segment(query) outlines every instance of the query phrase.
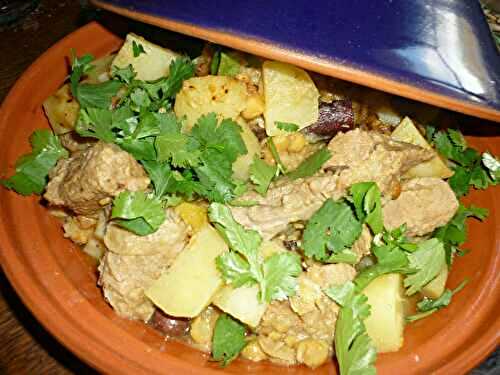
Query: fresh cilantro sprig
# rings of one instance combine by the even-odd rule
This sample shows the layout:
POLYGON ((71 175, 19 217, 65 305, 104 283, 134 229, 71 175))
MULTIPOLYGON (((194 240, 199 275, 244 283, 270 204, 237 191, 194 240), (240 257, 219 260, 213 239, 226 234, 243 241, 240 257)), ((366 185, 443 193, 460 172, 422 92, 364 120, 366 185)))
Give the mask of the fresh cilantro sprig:
POLYGON ((356 239, 360 236, 362 229, 362 225, 356 218, 349 204, 345 201, 334 201, 328 198, 323 204, 319 210, 315 212, 306 225, 303 236, 303 249, 306 256, 322 262, 342 262, 354 264, 357 260, 357 255, 349 249, 356 239))
POLYGON ((111 217, 116 223, 132 232, 142 236, 150 234, 156 231, 164 221, 166 217, 164 208, 162 202, 156 198, 141 191, 133 192, 126 191, 121 193, 114 199, 111 217))
POLYGON ((491 179, 493 180, 496 185, 500 179, 500 161, 491 154, 487 152, 486 152, 482 154, 482 162, 484 166, 488 169, 491 179))
POLYGON ((412 271, 404 280, 404 285, 407 289, 405 294, 412 295, 419 291, 427 284, 435 278, 446 264, 444 247, 442 242, 436 238, 433 238, 419 243, 416 250, 408 255, 409 266, 412 271))
POLYGON ((459 197, 466 195, 472 186, 478 189, 484 189, 491 185, 496 185, 499 181, 489 174, 490 170, 483 163, 481 155, 478 151, 468 146, 466 140, 458 130, 450 129, 443 131, 429 130, 433 128, 427 127, 428 131, 430 135, 431 141, 435 146, 438 152, 452 162, 452 167, 454 174, 448 181, 458 198, 459 197))
POLYGON ((278 129, 288 132, 296 132, 298 129, 299 131, 299 126, 297 124, 286 122, 275 121, 275 124, 278 129))
POLYGON ((352 185, 350 189, 355 210, 358 220, 363 221, 371 228, 374 234, 382 233, 383 227, 382 208, 380 191, 375 182, 361 182, 352 185))
POLYGON ((270 184, 273 179, 276 175, 278 168, 276 165, 270 165, 256 155, 254 158, 249 170, 250 174, 250 179, 255 185, 255 189, 259 194, 264 195, 266 194, 270 184))
POLYGON ((138 43, 134 40, 132 44, 132 48, 133 56, 136 57, 137 57, 144 53, 145 55, 146 53, 146 52, 142 44, 140 43, 138 43))
POLYGON ((426 317, 447 306, 450 304, 453 296, 464 288, 468 281, 467 278, 455 288, 454 290, 446 289, 440 297, 436 299, 431 299, 426 297, 417 304, 418 313, 411 315, 406 317, 406 321, 413 322, 421 319, 426 317))
POLYGON ((350 281, 344 284, 332 286, 324 291, 334 301, 341 306, 336 323, 334 340, 336 357, 338 361, 341 375, 375 375, 376 348, 367 333, 364 321, 370 314, 370 306, 367 302, 368 300, 366 296, 356 291, 356 286, 350 281))
POLYGON ((212 355, 213 359, 220 362, 221 367, 225 367, 237 357, 239 353, 243 350, 247 343, 245 337, 246 330, 244 325, 235 320, 226 314, 222 314, 216 321, 212 338, 212 355))
POLYGON ((228 76, 233 77, 240 73, 241 68, 240 63, 237 58, 229 54, 224 52, 220 52, 218 66, 217 71, 217 75, 228 76))
POLYGON ((331 158, 331 152, 326 148, 322 148, 317 151, 305 159, 296 169, 292 171, 287 174, 288 177, 293 180, 307 177, 312 176, 321 169, 322 165, 331 158))
POLYGON ((216 260, 217 267, 225 281, 235 287, 246 285, 258 284, 260 300, 264 302, 269 302, 274 299, 281 300, 285 299, 289 296, 294 295, 297 287, 297 276, 302 272, 300 257, 295 253, 290 252, 276 253, 264 260, 260 254, 259 249, 263 239, 256 231, 247 229, 235 221, 228 206, 218 203, 212 203, 209 208, 209 217, 228 244, 231 250, 219 256, 216 260))
POLYGON ((461 202, 455 215, 447 224, 435 230, 433 236, 441 241, 444 245, 446 257, 446 261, 449 266, 451 265, 455 254, 461 254, 460 246, 465 243, 467 236, 467 230, 466 219, 469 217, 474 217, 482 221, 488 216, 488 209, 477 207, 472 205, 466 208, 461 202))
POLYGON ((59 159, 67 157, 69 152, 62 146, 58 137, 54 135, 51 131, 43 129, 44 130, 35 130, 30 137, 32 152, 19 158, 16 163, 15 174, 7 179, 0 179, 0 183, 6 187, 13 190, 22 195, 41 194, 46 186, 49 172, 56 164, 59 159))

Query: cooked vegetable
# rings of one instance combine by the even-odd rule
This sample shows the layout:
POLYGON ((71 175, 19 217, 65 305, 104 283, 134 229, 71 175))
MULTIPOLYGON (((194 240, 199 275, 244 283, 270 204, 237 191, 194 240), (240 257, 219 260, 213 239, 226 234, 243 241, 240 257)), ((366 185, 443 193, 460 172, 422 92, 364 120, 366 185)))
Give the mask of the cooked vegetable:
POLYGON ((0 184, 23 195, 37 194, 41 194, 45 187, 50 169, 54 167, 59 159, 69 156, 68 153, 61 145, 59 138, 51 133, 49 130, 35 130, 30 137, 32 152, 19 158, 16 163, 15 174, 6 179, 0 179, 0 184))
POLYGON ((167 314, 176 317, 195 317, 209 304, 217 290, 222 286, 223 282, 216 267, 215 259, 229 248, 214 228, 207 225, 193 236, 187 247, 180 253, 167 271, 146 290, 145 294, 153 303, 167 314))
POLYGON ((184 130, 190 130, 194 125, 200 116, 214 112, 220 120, 224 118, 235 119, 246 108, 247 96, 246 87, 244 83, 228 76, 206 76, 192 78, 184 82, 181 90, 177 95, 174 108, 176 116, 181 119, 185 117, 184 130))
POLYGON ((281 130, 288 132, 294 132, 298 130, 299 130, 299 126, 297 124, 284 122, 277 121, 275 124, 278 129, 281 130))
POLYGON ((239 180, 244 181, 248 180, 250 176, 250 169, 253 162, 254 158, 260 155, 261 151, 261 147, 259 142, 257 138, 251 130, 246 123, 242 123, 242 121, 238 121, 238 123, 242 129, 241 136, 248 152, 239 156, 233 164, 233 177, 239 180))
POLYGON ((306 159, 294 170, 288 173, 287 175, 291 180, 295 179, 307 177, 311 176, 318 172, 321 168, 323 164, 329 160, 332 154, 325 148, 321 148, 306 159))
POLYGON ((257 283, 259 287, 259 300, 269 302, 273 299, 282 300, 295 293, 296 285, 296 278, 301 271, 300 258, 297 253, 276 253, 263 261, 259 251, 262 240, 261 236, 255 231, 246 229, 234 220, 229 207, 216 203, 211 203, 209 210, 209 216, 228 243, 232 251, 224 254, 217 258, 217 267, 221 273, 224 280, 236 288, 257 283))
POLYGON ((318 118, 318 103, 319 93, 314 83, 309 76, 304 70, 288 64, 272 61, 265 61, 262 69, 263 75, 265 106, 264 115, 266 126, 266 131, 269 136, 273 136, 281 134, 286 132, 277 128, 276 122, 283 122, 296 124, 301 129, 316 122, 318 118))
POLYGON ((235 77, 240 71, 240 64, 236 57, 224 52, 220 52, 220 59, 217 72, 218 75, 235 77))
POLYGON ((212 357, 216 360, 221 362, 221 366, 224 367, 234 360, 246 345, 245 334, 245 327, 224 313, 217 320, 215 327, 212 344, 212 357))
POLYGON ((304 128, 304 132, 313 134, 321 139, 331 139, 339 132, 345 132, 354 129, 354 113, 352 108, 352 104, 350 100, 336 100, 329 103, 321 102, 319 106, 319 114, 318 119, 315 123, 304 128))
POLYGON ((185 222, 191 226, 195 232, 197 232, 208 224, 207 208, 199 204, 187 202, 183 202, 174 208, 175 210, 185 222))
POLYGON ((70 86, 69 84, 64 84, 59 90, 44 101, 43 106, 45 113, 49 120, 51 127, 56 135, 64 134, 74 130, 80 107, 78 103, 72 96, 70 86))
MULTIPOLYGON (((448 178, 452 176, 453 172, 446 165, 440 157, 436 153, 436 156, 430 160, 422 163, 408 170, 405 175, 407 178, 424 177, 431 177, 448 178)), ((431 145, 427 142, 411 120, 407 117, 405 117, 390 136, 399 141, 410 143, 427 149, 432 149, 431 145)))
POLYGON ((448 266, 449 265, 445 264, 437 276, 430 282, 422 288, 421 293, 426 298, 436 299, 443 294, 448 276, 448 266))
POLYGON ((127 34, 125 42, 112 63, 112 65, 120 68, 124 68, 131 65, 137 74, 136 78, 140 80, 155 80, 169 75, 169 70, 170 64, 180 56, 172 51, 154 44, 135 34, 127 34))
POLYGON ((251 181, 255 184, 255 190, 262 195, 265 195, 271 182, 276 175, 277 171, 278 171, 277 166, 270 165, 268 164, 257 156, 255 156, 253 161, 250 167, 250 177, 251 181))
POLYGON ((338 316, 335 328, 336 333, 334 339, 336 356, 339 363, 340 371, 340 375, 369 374, 377 374, 374 365, 376 358, 376 349, 372 341, 366 332, 365 321, 370 315, 370 306, 368 303, 368 298, 363 294, 356 293, 355 286, 352 282, 348 282, 342 285, 332 286, 325 290, 325 293, 338 304, 341 306, 338 316))
POLYGON ((350 189, 355 210, 358 220, 363 221, 368 225, 375 234, 380 233, 383 229, 381 194, 377 185, 373 182, 363 182, 359 183, 353 184, 350 189))
POLYGON ((370 316, 364 321, 367 333, 373 341, 378 353, 393 352, 398 350, 403 346, 404 314, 404 291, 402 283, 402 274, 393 273, 381 276, 372 281, 362 292, 368 299, 367 303, 370 305, 370 316))

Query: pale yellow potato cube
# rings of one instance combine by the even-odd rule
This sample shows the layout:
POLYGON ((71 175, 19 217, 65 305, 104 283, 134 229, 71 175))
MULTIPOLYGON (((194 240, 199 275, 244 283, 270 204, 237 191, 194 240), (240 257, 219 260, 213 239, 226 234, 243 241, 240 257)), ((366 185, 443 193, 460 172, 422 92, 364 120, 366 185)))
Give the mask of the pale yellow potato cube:
POLYGON ((176 97, 174 108, 175 113, 178 118, 185 117, 184 128, 185 131, 190 130, 201 116, 209 113, 214 112, 219 120, 226 118, 236 119, 246 107, 247 99, 247 94, 246 85, 242 82, 227 76, 206 76, 202 77, 195 77, 184 81, 182 88, 176 97))
POLYGON ((257 327, 267 307, 267 303, 259 302, 258 296, 259 290, 258 285, 244 286, 237 288, 228 285, 219 290, 212 300, 212 303, 223 311, 229 314, 237 319, 253 328, 257 327))
POLYGON ((266 61, 263 65, 263 77, 265 106, 264 113, 266 131, 269 136, 273 136, 286 133, 286 132, 277 128, 275 121, 292 123, 296 124, 301 129, 316 122, 319 114, 318 104, 319 92, 314 83, 306 71, 292 65, 280 62, 272 61, 266 61))
MULTIPOLYGON (((435 156, 430 160, 415 166, 406 172, 407 173, 403 176, 407 178, 426 177, 430 177, 447 178, 453 176, 453 171, 449 168, 447 166, 436 152, 435 156)), ((433 149, 415 126, 410 118, 405 117, 393 132, 391 136, 394 139, 398 141, 409 143, 428 149, 433 149)))
POLYGON ((448 275, 448 268, 446 263, 439 274, 430 282, 422 288, 421 292, 423 296, 433 299, 439 298, 444 292, 447 279, 448 275))
POLYGON ((43 103, 43 107, 52 129, 56 135, 61 135, 67 133, 73 130, 77 119, 80 107, 78 101, 72 97, 70 86, 69 84, 65 84, 55 93, 46 99, 43 103))
POLYGON ((195 234, 186 248, 177 257, 169 269, 146 290, 145 294, 156 306, 169 315, 177 317, 186 317, 191 318, 196 316, 208 306, 214 295, 223 284, 222 280, 216 266, 215 259, 224 252, 228 250, 226 243, 213 227, 207 225, 195 234))
POLYGON ((131 64, 137 74, 136 78, 142 80, 155 80, 162 77, 168 76, 171 62, 176 59, 179 55, 171 50, 161 47, 148 41, 142 37, 132 33, 127 34, 125 42, 111 64, 119 68, 124 68, 131 64), (133 53, 133 45, 134 41, 137 45, 141 45, 146 53, 141 53, 135 57, 133 53))
POLYGON ((378 353, 393 352, 398 350, 403 346, 404 316, 404 292, 401 275, 395 273, 381 276, 372 281, 362 292, 368 297, 368 303, 371 307, 371 315, 364 321, 368 334, 374 342, 378 353))

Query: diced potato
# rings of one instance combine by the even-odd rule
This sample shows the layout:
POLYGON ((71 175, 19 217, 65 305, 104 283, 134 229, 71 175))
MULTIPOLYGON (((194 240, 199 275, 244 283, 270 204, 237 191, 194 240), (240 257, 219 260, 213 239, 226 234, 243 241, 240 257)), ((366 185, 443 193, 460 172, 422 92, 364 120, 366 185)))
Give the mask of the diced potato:
POLYGON ((111 64, 114 59, 116 55, 112 53, 111 55, 107 55, 101 58, 92 61, 93 68, 87 73, 87 77, 82 82, 94 84, 101 83, 110 79, 110 74, 111 64))
POLYGON ((235 119, 246 108, 247 96, 246 85, 242 82, 227 76, 206 76, 202 77, 194 77, 183 82, 183 87, 177 95, 174 108, 175 113, 177 117, 181 118, 185 116, 184 130, 190 130, 194 125, 200 116, 213 112, 217 115, 218 119, 228 118, 235 119))
POLYGON ((177 257, 169 269, 145 291, 145 295, 159 308, 169 315, 177 317, 195 317, 209 304, 214 295, 222 285, 223 282, 216 267, 215 260, 219 255, 228 250, 226 243, 213 227, 207 225, 194 235, 187 247, 177 257))
POLYGON ((261 147, 259 141, 255 135, 248 126, 243 120, 239 120, 238 122, 242 129, 241 135, 247 149, 247 154, 239 156, 237 160, 233 164, 233 176, 238 179, 245 181, 249 178, 249 169, 253 161, 255 155, 260 155, 261 151, 261 147))
POLYGON ((444 266, 438 275, 430 282, 422 288, 421 293, 426 297, 434 299, 439 298, 443 294, 448 275, 448 268, 446 264, 444 266))
POLYGON ((199 348, 207 352, 211 351, 213 333, 215 326, 217 320, 220 315, 217 309, 211 306, 209 306, 201 312, 196 318, 191 321, 189 334, 195 343, 196 343, 199 348))
POLYGON ((112 65, 122 68, 132 65, 137 74, 136 78, 142 80, 154 80, 168 75, 171 62, 180 55, 168 49, 156 45, 135 34, 131 33, 127 34, 125 42, 112 63, 112 65), (141 53, 136 57, 134 57, 133 50, 133 45, 134 41, 137 45, 141 45, 146 53, 141 53))
POLYGON ((69 132, 74 129, 80 106, 77 101, 72 96, 70 86, 69 84, 64 84, 59 90, 44 101, 43 106, 45 112, 49 120, 51 126, 53 130, 58 136, 69 132))
MULTIPOLYGON (((257 327, 266 309, 268 304, 260 302, 258 298, 259 287, 256 285, 234 288, 230 285, 226 285, 213 298, 212 303, 219 308, 230 315, 254 328, 257 327)), ((266 258, 278 252, 287 251, 276 243, 269 241, 264 241, 259 250, 261 255, 266 258)))
POLYGON ((184 202, 175 207, 176 213, 188 224, 192 227, 195 232, 199 231, 203 227, 208 224, 207 208, 199 204, 187 202, 184 202))
POLYGON ((371 314, 365 321, 367 332, 374 342, 378 352, 393 352, 399 350, 403 344, 404 318, 404 292, 402 284, 402 275, 393 273, 381 276, 372 281, 362 292, 368 297, 368 303, 371 307, 371 314))
POLYGON ((285 133, 276 127, 275 121, 293 123, 303 128, 316 122, 319 114, 318 104, 319 92, 308 73, 301 69, 292 65, 280 62, 270 61, 266 61, 263 65, 263 77, 265 106, 264 115, 266 127, 266 131, 269 136, 273 136, 285 133))
MULTIPOLYGON (((430 177, 447 178, 452 176, 453 172, 436 153, 435 157, 428 161, 420 164, 407 171, 404 177, 408 178, 425 177, 430 177)), ((396 140, 413 144, 428 149, 432 149, 432 148, 413 123, 410 118, 405 117, 393 132, 391 137, 396 140)))
POLYGON ((263 303, 259 302, 258 297, 259 287, 256 285, 234 288, 228 285, 221 289, 213 298, 212 303, 220 309, 253 328, 257 327, 267 307, 267 303, 263 303))

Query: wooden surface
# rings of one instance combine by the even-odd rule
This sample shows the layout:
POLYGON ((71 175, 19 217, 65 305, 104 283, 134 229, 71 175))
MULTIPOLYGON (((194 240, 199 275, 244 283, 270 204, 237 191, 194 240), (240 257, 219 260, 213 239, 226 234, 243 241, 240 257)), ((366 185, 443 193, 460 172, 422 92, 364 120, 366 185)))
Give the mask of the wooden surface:
MULTIPOLYGON (((56 341, 36 320, 24 306, 0 270, 0 374, 95 374, 96 372, 82 362, 56 341)), ((73 0, 60 1, 54 0, 42 0, 39 6, 33 13, 16 24, 0 28, 0 50, 2 54, 2 62, 0 66, 0 103, 5 97, 9 89, 22 72, 42 53, 54 43, 92 18, 102 19, 103 25, 115 27, 122 31, 129 27, 129 22, 110 15, 81 7, 81 1, 73 0)))

